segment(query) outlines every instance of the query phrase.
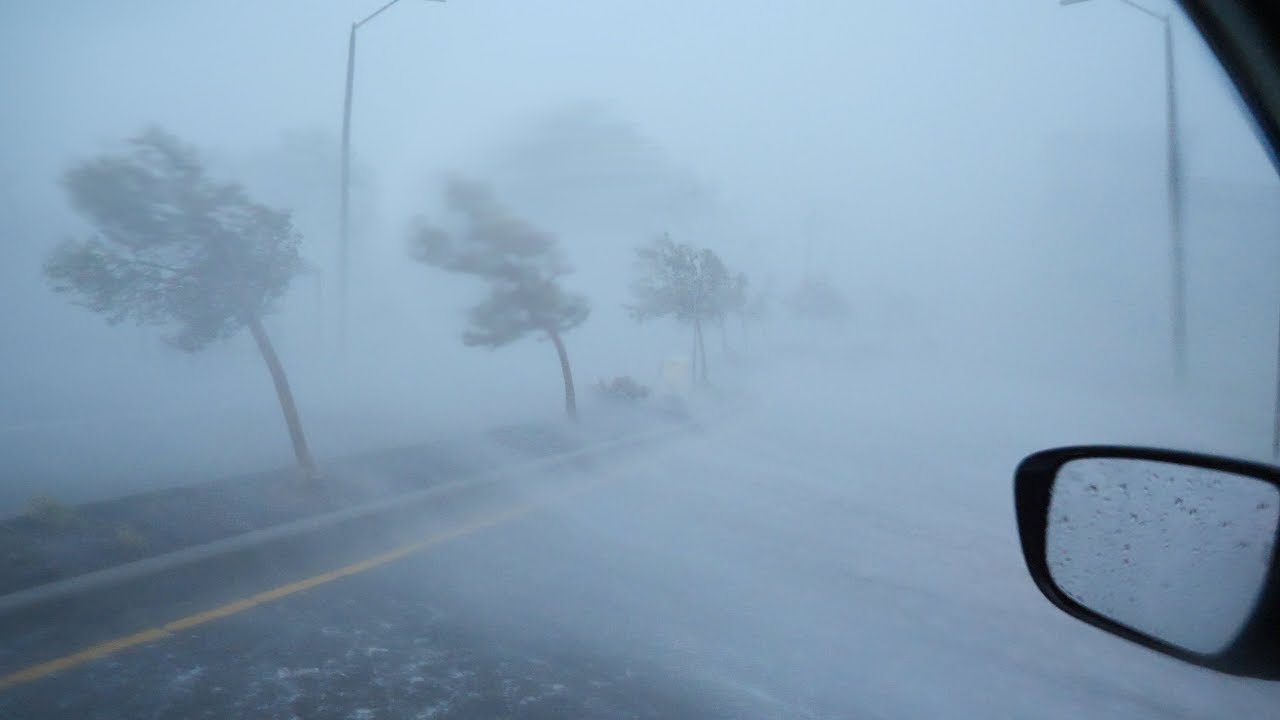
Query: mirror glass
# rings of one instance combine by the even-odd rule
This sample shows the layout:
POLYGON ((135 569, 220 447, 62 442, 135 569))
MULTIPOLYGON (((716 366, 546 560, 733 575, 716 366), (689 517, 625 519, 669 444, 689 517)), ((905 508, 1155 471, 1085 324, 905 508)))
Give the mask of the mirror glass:
POLYGON ((1280 492, 1273 486, 1250 477, 1179 464, 1122 458, 1089 458, 1064 463, 1056 478, 1050 503, 1046 553, 1052 579, 1070 597, 1092 611, 1151 636, 1197 653, 1214 654, 1230 644, 1250 617, 1270 565, 1280 511, 1280 492))

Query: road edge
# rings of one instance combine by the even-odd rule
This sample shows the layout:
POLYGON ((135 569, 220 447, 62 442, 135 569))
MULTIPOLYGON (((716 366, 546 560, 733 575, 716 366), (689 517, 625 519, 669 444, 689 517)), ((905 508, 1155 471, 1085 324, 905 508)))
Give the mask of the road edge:
POLYGON ((398 512, 431 499, 468 488, 499 483, 525 472, 548 468, 608 451, 621 449, 688 430, 684 425, 639 433, 551 456, 513 464, 487 471, 477 475, 349 508, 257 530, 16 591, 0 596, 0 618, 31 609, 43 604, 66 600, 81 594, 100 590, 225 557, 232 554, 255 550, 276 542, 287 541, 354 521, 363 520, 394 511, 398 512))

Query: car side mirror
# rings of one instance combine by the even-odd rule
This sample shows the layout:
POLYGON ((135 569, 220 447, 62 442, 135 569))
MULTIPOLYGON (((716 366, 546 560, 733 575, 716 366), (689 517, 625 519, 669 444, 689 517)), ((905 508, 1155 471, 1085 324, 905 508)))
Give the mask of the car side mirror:
POLYGON ((1280 514, 1280 471, 1270 466, 1192 453, 1138 448, 1097 446, 1060 448, 1032 454, 1020 463, 1015 474, 1015 502, 1022 549, 1033 580, 1049 601, 1073 617, 1151 649, 1200 666, 1239 676, 1280 680, 1280 580, 1275 551, 1280 514))

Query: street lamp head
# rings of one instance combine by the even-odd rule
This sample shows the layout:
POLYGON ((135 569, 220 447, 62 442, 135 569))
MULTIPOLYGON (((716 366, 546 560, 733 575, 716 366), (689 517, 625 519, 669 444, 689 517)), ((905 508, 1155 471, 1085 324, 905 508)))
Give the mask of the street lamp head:
MULTIPOLYGON (((1127 5, 1149 16, 1168 24, 1169 22, 1169 16, 1153 11, 1133 0, 1119 0, 1117 1, 1127 5)), ((1060 6, 1067 6, 1090 1, 1088 0, 1059 0, 1060 6)))
MULTIPOLYGON (((401 0, 389 0, 387 3, 363 19, 353 24, 353 30, 358 28, 364 25, 400 1, 401 0)), ((439 2, 445 2, 445 0, 433 0, 439 2)))

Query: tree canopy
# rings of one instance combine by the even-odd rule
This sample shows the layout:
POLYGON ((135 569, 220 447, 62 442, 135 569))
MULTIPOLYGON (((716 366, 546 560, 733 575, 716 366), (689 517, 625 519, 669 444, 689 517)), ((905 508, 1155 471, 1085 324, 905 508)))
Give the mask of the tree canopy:
MULTIPOLYGON (((635 249, 635 277, 631 286, 634 302, 626 307, 631 317, 639 323, 654 318, 669 317, 693 327, 693 346, 691 370, 698 372, 698 359, 702 359, 700 373, 702 382, 707 382, 706 356, 702 330, 703 323, 721 321, 733 304, 735 283, 724 263, 712 250, 675 242, 665 234, 635 249)), ((745 275, 742 288, 745 294, 745 275)))
POLYGON ((288 213, 252 201, 240 185, 212 180, 195 150, 161 129, 149 129, 127 141, 122 151, 104 154, 77 164, 63 178, 71 205, 90 225, 93 233, 84 239, 64 241, 54 249, 43 268, 55 291, 72 295, 77 303, 105 316, 112 325, 127 320, 170 328, 167 338, 175 347, 192 353, 247 326, 269 369, 300 466, 311 476, 316 471, 284 370, 260 318, 270 312, 304 265, 299 250, 301 239, 288 213))
POLYGON ((66 173, 63 182, 72 206, 94 229, 89 237, 60 243, 46 262, 45 271, 56 291, 73 295, 77 303, 104 315, 113 324, 126 320, 170 327, 168 338, 176 347, 192 352, 234 334, 250 320, 270 312, 304 264, 299 252, 300 238, 287 211, 276 210, 252 201, 238 184, 217 182, 208 176, 195 150, 161 129, 150 129, 128 140, 123 151, 106 154, 81 162, 66 173))
POLYGON ((445 188, 445 207, 458 222, 459 230, 454 234, 438 226, 421 221, 411 237, 411 253, 415 259, 447 271, 477 276, 488 283, 488 294, 467 312, 468 326, 461 337, 465 345, 492 348, 504 346, 532 332, 542 332, 556 344, 564 377, 567 413, 576 415, 576 404, 568 358, 561 335, 586 321, 590 307, 585 297, 564 290, 560 279, 572 271, 553 237, 506 211, 486 185, 455 178, 445 188))
POLYGON ((471 181, 456 179, 449 182, 445 191, 446 208, 461 221, 461 229, 455 236, 436 226, 420 223, 412 241, 412 253, 415 259, 448 271, 478 276, 489 283, 489 294, 468 312, 470 324, 463 337, 464 344, 494 348, 510 343, 533 331, 553 330, 560 333, 573 329, 585 321, 590 311, 586 297, 563 290, 558 280, 572 271, 552 236, 509 214, 486 186, 471 181))
POLYGON ((632 318, 641 322, 655 318, 670 317, 684 323, 699 323, 719 318, 725 312, 727 295, 732 282, 723 261, 711 250, 673 241, 667 234, 635 249, 636 273, 631 286, 634 302, 626 307, 632 318))

